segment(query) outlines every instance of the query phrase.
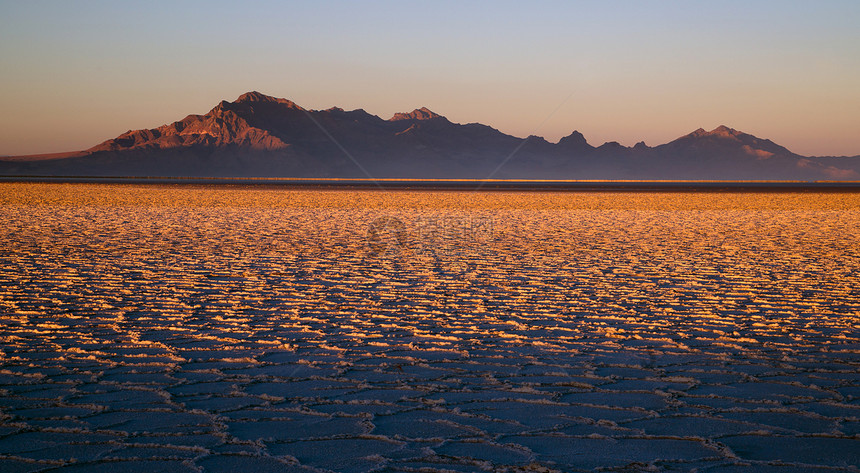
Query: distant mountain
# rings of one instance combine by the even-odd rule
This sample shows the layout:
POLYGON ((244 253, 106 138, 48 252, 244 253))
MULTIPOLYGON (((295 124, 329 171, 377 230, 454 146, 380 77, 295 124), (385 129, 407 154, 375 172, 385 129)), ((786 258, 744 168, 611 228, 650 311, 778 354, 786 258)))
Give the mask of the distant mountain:
POLYGON ((47 155, 0 158, 0 175, 175 176, 344 177, 583 179, 756 179, 849 180, 860 179, 860 157, 803 157, 770 141, 723 126, 707 131, 700 129, 656 148, 640 143, 628 148, 612 141, 594 148, 577 130, 553 144, 536 135, 518 139, 483 124, 456 124, 426 108, 396 114, 388 121, 361 110, 346 111, 337 107, 324 110, 308 110, 288 100, 249 91, 232 102, 223 101, 204 115, 189 115, 182 120, 153 129, 131 130, 84 151, 47 155))

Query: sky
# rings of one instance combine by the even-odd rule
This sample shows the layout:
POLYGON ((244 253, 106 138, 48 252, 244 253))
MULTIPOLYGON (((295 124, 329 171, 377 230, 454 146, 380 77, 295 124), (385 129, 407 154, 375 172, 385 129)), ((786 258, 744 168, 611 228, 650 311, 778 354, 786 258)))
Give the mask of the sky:
POLYGON ((37 154, 85 149, 131 129, 152 128, 209 110, 222 100, 232 100, 250 90, 289 99, 308 109, 359 108, 383 117, 425 106, 457 123, 481 122, 515 136, 540 135, 553 142, 577 129, 595 146, 611 140, 630 146, 642 140, 653 147, 698 129, 724 125, 769 139, 803 155, 860 155, 860 1, 828 1, 533 1, 529 2, 487 1, 309 1, 305 2, 186 0, 172 2, 0 0, 0 155, 37 154))

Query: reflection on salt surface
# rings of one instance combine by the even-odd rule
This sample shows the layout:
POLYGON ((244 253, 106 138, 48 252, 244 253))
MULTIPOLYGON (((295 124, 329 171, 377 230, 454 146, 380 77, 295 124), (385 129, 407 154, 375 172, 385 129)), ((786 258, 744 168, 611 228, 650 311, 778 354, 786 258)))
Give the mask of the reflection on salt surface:
POLYGON ((0 188, 0 332, 0 471, 36 471, 62 466, 84 470, 251 471, 534 471, 611 468, 629 471, 801 471, 817 466, 857 472, 860 448, 860 194, 754 194, 512 193, 299 191, 255 188, 2 184, 0 188), (374 250, 368 228, 381 218, 402 223, 396 252, 374 250), (464 222, 490 222, 490 232, 463 234, 464 222))

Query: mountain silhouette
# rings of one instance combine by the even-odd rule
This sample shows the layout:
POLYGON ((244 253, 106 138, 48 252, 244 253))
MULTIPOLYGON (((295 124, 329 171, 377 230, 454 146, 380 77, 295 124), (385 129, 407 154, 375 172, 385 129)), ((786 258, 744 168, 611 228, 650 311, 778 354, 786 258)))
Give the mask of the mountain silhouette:
POLYGON ((152 129, 132 130, 83 151, 56 154, 0 158, 0 175, 95 176, 306 177, 357 178, 456 178, 583 179, 766 179, 847 180, 860 179, 860 157, 804 157, 768 140, 722 126, 710 131, 700 129, 666 144, 650 147, 641 142, 630 148, 613 141, 594 147, 577 130, 553 144, 538 136, 516 138, 484 124, 457 124, 425 107, 397 114, 386 120, 360 109, 348 111, 335 107, 325 110, 308 110, 291 101, 254 92, 245 93, 232 102, 222 101, 204 115, 190 115, 179 121, 152 129))

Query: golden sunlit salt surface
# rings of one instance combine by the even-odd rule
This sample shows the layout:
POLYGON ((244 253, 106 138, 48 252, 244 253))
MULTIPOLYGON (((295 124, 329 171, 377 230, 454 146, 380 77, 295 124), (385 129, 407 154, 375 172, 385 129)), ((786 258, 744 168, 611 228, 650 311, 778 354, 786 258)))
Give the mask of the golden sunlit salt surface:
POLYGON ((858 471, 860 442, 860 193, 515 193, 335 191, 253 187, 1 183, 0 198, 0 471, 352 471, 701 471, 858 471))

